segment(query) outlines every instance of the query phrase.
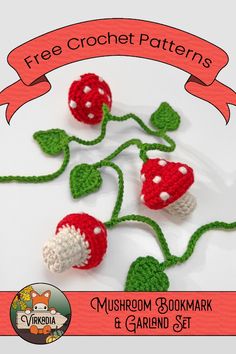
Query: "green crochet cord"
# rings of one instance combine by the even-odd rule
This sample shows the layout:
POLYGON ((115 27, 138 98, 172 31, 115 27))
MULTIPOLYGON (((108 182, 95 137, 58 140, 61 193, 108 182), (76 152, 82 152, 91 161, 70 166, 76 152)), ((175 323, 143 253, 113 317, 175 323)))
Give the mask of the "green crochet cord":
MULTIPOLYGON (((139 257, 132 263, 128 273, 125 285, 125 291, 167 291, 169 287, 170 283, 168 278, 164 271, 166 269, 170 267, 184 263, 190 258, 194 251, 198 240, 207 232, 213 230, 236 230, 236 222, 228 223, 219 221, 215 221, 204 225, 198 228, 191 236, 186 249, 182 256, 168 255, 165 245, 162 240, 163 234, 161 230, 155 229, 157 237, 161 244, 164 256, 166 256, 166 260, 161 263, 153 257, 149 256, 143 257, 139 257)), ((146 220, 138 215, 130 215, 118 219, 116 223, 131 221, 146 222, 146 220)))
POLYGON ((161 264, 154 258, 149 256, 145 257, 140 257, 135 261, 132 264, 128 273, 125 288, 126 291, 167 291, 170 283, 167 276, 164 272, 165 269, 185 262, 190 258, 193 253, 197 243, 201 236, 207 232, 213 230, 232 230, 236 229, 236 222, 229 223, 217 221, 206 224, 197 229, 191 236, 186 249, 182 256, 173 255, 170 250, 163 232, 158 224, 153 220, 147 216, 131 214, 119 217, 119 214, 122 206, 124 191, 124 180, 123 173, 119 167, 113 162, 103 160, 93 165, 95 168, 110 167, 114 169, 118 176, 118 190, 117 199, 112 214, 111 219, 105 223, 107 228, 112 228, 124 222, 136 222, 145 224, 152 228, 159 244, 165 260, 161 264))
POLYGON ((172 256, 169 249, 167 242, 162 231, 160 227, 155 221, 148 217, 140 215, 136 215, 132 214, 133 215, 128 215, 118 218, 113 218, 113 217, 107 222, 105 224, 108 228, 116 226, 117 224, 129 221, 140 222, 149 225, 154 231, 156 237, 159 242, 162 251, 164 256, 166 259, 170 259, 172 256))
POLYGON ((116 164, 109 161, 103 160, 93 165, 96 168, 106 167, 110 167, 114 169, 116 172, 118 176, 118 193, 116 202, 112 213, 111 220, 116 220, 118 216, 119 215, 123 200, 124 190, 124 179, 122 170, 116 164))
POLYGON ((183 255, 179 257, 177 256, 173 256, 168 259, 161 264, 161 267, 163 270, 170 267, 174 265, 183 263, 189 259, 193 253, 195 248, 198 241, 201 237, 203 235, 207 232, 213 230, 235 230, 236 228, 236 222, 228 223, 221 221, 216 221, 204 225, 198 228, 192 235, 188 243, 186 250, 183 255))
MULTIPOLYGON (((131 145, 135 145, 142 150, 141 156, 146 160, 146 151, 151 150, 158 150, 168 152, 173 152, 176 146, 174 141, 166 134, 164 129, 160 130, 153 130, 148 127, 139 117, 132 113, 127 114, 123 116, 115 116, 110 113, 106 105, 103 105, 103 112, 104 116, 101 127, 101 133, 96 139, 89 141, 81 139, 75 136, 70 136, 70 141, 74 141, 80 144, 90 146, 95 145, 101 142, 104 138, 106 134, 107 125, 109 121, 123 122, 131 119, 135 121, 147 134, 161 138, 167 142, 170 145, 168 146, 161 144, 144 144, 138 139, 133 139, 128 142, 124 143, 118 153, 113 153, 115 158, 117 154, 126 148, 131 145)), ((111 159, 114 157, 109 157, 111 159)))
POLYGON ((236 229, 236 222, 229 223, 217 221, 206 224, 197 229, 190 238, 186 250, 182 256, 176 256, 171 253, 165 237, 159 225, 153 220, 147 216, 131 214, 120 217, 118 217, 123 202, 124 188, 124 180, 122 171, 116 164, 106 161, 102 161, 93 166, 100 167, 108 166, 113 168, 118 174, 118 191, 117 200, 110 220, 104 223, 107 228, 112 228, 124 222, 137 222, 145 224, 152 228, 159 244, 165 260, 161 264, 154 258, 149 256, 145 257, 140 257, 135 261, 132 264, 128 273, 125 288, 126 291, 167 291, 169 286, 169 281, 167 276, 164 272, 165 269, 185 262, 190 258, 193 253, 197 243, 201 236, 207 232, 213 230, 232 230, 236 229))
POLYGON ((69 143, 74 141, 81 145, 90 146, 98 144, 105 138, 108 122, 111 121, 123 122, 130 119, 134 120, 148 134, 161 138, 169 144, 168 145, 157 143, 147 144, 149 143, 144 143, 139 139, 131 139, 122 144, 110 155, 103 159, 103 161, 110 161, 131 145, 136 145, 140 151, 140 157, 144 162, 147 158, 147 151, 152 150, 157 150, 165 152, 171 152, 175 150, 176 145, 174 141, 166 134, 165 129, 153 130, 148 127, 139 117, 131 113, 120 117, 111 115, 106 105, 104 105, 103 108, 104 117, 102 122, 100 135, 95 140, 84 140, 74 136, 68 136, 63 130, 57 129, 53 129, 46 131, 35 132, 34 137, 37 141, 45 153, 51 155, 56 155, 60 153, 64 153, 64 158, 61 167, 56 171, 50 174, 35 176, 20 176, 16 175, 0 176, 0 183, 18 182, 19 183, 42 183, 54 180, 64 172, 69 163, 70 157, 69 143))
POLYGON ((118 177, 118 191, 116 201, 110 219, 105 224, 107 228, 111 228, 125 222, 136 222, 145 224, 152 228, 164 257, 164 261, 161 263, 152 256, 140 257, 132 263, 128 273, 125 286, 125 290, 130 291, 167 291, 169 286, 169 280, 164 271, 168 268, 182 263, 188 260, 194 251, 197 243, 201 236, 208 231, 213 230, 229 230, 236 229, 236 222, 230 223, 216 221, 202 226, 196 230, 190 238, 186 250, 182 256, 173 255, 170 250, 163 232, 158 224, 153 220, 147 216, 131 214, 119 217, 123 201, 124 191, 124 176, 122 170, 118 165, 111 161, 127 148, 133 145, 139 149, 139 156, 145 162, 148 158, 147 153, 151 150, 155 150, 165 152, 170 152, 174 151, 176 146, 174 141, 165 133, 168 131, 173 131, 177 129, 180 123, 180 117, 168 104, 164 102, 159 107, 151 116, 151 122, 155 129, 154 131, 146 125, 137 115, 130 113, 123 116, 115 116, 111 114, 106 106, 103 106, 103 118, 100 135, 96 139, 90 140, 84 140, 74 136, 69 136, 65 131, 58 129, 53 129, 46 131, 39 131, 34 134, 34 138, 46 154, 54 156, 60 154, 64 155, 63 161, 61 167, 53 173, 39 176, 0 176, 0 183, 18 182, 21 183, 42 183, 51 181, 60 176, 66 169, 70 160, 70 155, 69 142, 75 142, 82 145, 89 146, 95 145, 101 142, 105 137, 107 129, 107 125, 109 121, 120 122, 126 121, 130 119, 135 121, 147 134, 162 139, 165 143, 144 143, 139 139, 134 138, 123 143, 114 151, 100 161, 91 165, 87 164, 81 164, 74 167, 70 174, 70 185, 72 196, 78 198, 98 190, 102 183, 102 178, 99 170, 105 168, 110 168, 114 170, 118 177))
POLYGON ((175 265, 183 263, 189 259, 193 253, 196 246, 197 242, 201 237, 205 233, 212 230, 232 230, 236 229, 236 222, 229 223, 218 221, 212 222, 204 225, 198 228, 191 236, 187 246, 186 250, 182 256, 178 256, 172 255, 169 249, 168 244, 160 227, 155 221, 145 216, 132 214, 133 215, 128 215, 109 221, 105 223, 108 228, 116 226, 118 224, 126 222, 138 222, 146 224, 151 227, 154 231, 157 239, 158 240, 164 256, 165 260, 164 262, 160 264, 161 270, 165 270, 165 269, 175 265))
POLYGON ((70 159, 70 151, 68 145, 63 148, 64 153, 64 157, 63 162, 60 168, 56 171, 50 174, 43 175, 37 176, 11 176, 0 176, 0 183, 18 182, 19 183, 42 183, 51 181, 57 178, 58 177, 65 171, 70 159))

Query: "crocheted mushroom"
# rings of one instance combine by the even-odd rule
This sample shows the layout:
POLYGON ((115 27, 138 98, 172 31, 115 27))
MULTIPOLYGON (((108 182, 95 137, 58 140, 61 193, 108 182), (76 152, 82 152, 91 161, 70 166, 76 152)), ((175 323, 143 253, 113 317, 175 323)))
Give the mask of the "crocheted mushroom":
POLYGON ((196 205, 195 197, 190 194, 188 190, 194 181, 194 176, 192 168, 185 164, 178 162, 171 162, 164 159, 155 158, 157 159, 150 159, 145 162, 141 170, 141 179, 143 183, 141 194, 141 201, 151 209, 164 209, 173 215, 185 216, 191 213, 196 205))
POLYGON ((57 226, 55 236, 44 245, 43 254, 44 263, 46 264, 50 271, 60 273, 71 267, 79 269, 89 269, 98 266, 102 260, 107 248, 107 232, 103 223, 88 214, 83 213, 79 214, 71 214, 62 219, 57 226))
POLYGON ((69 107, 72 114, 76 119, 87 124, 97 124, 103 119, 103 115, 102 107, 105 103, 110 110, 111 108, 112 100, 112 96, 111 91, 107 83, 100 77, 92 73, 88 73, 81 76, 71 84, 69 91, 68 100, 69 107))

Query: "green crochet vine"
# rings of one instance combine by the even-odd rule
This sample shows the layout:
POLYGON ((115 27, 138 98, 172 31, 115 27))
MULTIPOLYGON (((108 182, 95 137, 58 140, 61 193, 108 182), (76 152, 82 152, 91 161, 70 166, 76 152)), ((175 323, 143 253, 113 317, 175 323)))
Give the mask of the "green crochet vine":
POLYGON ((63 130, 57 129, 53 129, 46 131, 38 131, 33 136, 40 146, 43 152, 52 156, 63 154, 63 160, 60 168, 53 173, 37 176, 0 176, 0 183, 18 182, 19 183, 42 183, 54 180, 62 174, 66 169, 70 160, 70 150, 69 146, 71 142, 86 146, 92 146, 101 142, 106 137, 107 126, 110 121, 119 122, 124 122, 128 120, 134 120, 147 134, 162 140, 162 143, 148 143, 144 142, 140 139, 134 138, 123 143, 114 151, 100 161, 93 164, 88 164, 84 163, 76 166, 70 171, 70 188, 72 197, 76 199, 97 191, 101 186, 103 181, 101 171, 104 168, 108 168, 113 169, 118 178, 118 189, 117 198, 109 220, 105 224, 107 228, 112 228, 124 222, 133 222, 142 223, 147 225, 153 230, 165 260, 161 263, 152 256, 140 257, 132 263, 127 276, 125 287, 125 291, 167 291, 169 287, 169 280, 164 271, 168 268, 182 263, 188 260, 194 251, 197 243, 201 236, 208 231, 213 230, 231 230, 236 229, 236 222, 228 223, 217 221, 204 225, 197 229, 190 238, 186 250, 182 256, 175 256, 170 250, 163 232, 158 224, 153 220, 147 216, 131 214, 119 217, 122 205, 124 193, 124 176, 120 167, 112 161, 115 158, 126 149, 133 145, 137 147, 141 159, 144 163, 148 158, 147 153, 151 150, 155 150, 169 153, 175 150, 176 144, 167 134, 167 132, 177 130, 180 124, 180 117, 178 113, 174 111, 168 103, 164 102, 158 108, 151 116, 150 121, 154 128, 153 130, 145 124, 138 116, 132 113, 121 116, 116 116, 111 114, 105 104, 103 107, 103 118, 100 135, 96 139, 90 140, 83 140, 78 137, 69 135, 63 130))
MULTIPOLYGON (((102 122, 100 135, 95 140, 84 140, 74 136, 69 136, 64 130, 58 129, 52 129, 45 131, 39 131, 34 133, 33 137, 39 145, 44 153, 53 156, 63 153, 64 157, 61 167, 56 171, 50 174, 35 176, 20 176, 16 175, 0 176, 0 183, 18 182, 19 183, 41 183, 51 181, 60 176, 65 170, 68 165, 70 158, 69 142, 74 142, 86 146, 91 146, 100 143, 105 137, 109 121, 123 122, 130 119, 135 121, 147 134, 160 138, 168 144, 168 145, 157 143, 150 144, 144 143, 139 139, 131 139, 122 144, 110 155, 103 159, 105 161, 112 160, 124 150, 132 145, 136 145, 140 152, 140 156, 144 162, 147 158, 147 152, 151 150, 157 150, 165 152, 170 152, 174 151, 176 146, 174 141, 167 135, 165 129, 153 130, 146 125, 139 117, 131 113, 120 117, 111 115, 106 105, 103 105, 103 111, 104 117, 102 122)), ((77 187, 73 185, 73 175, 76 176, 76 171, 71 177, 71 185, 72 195, 75 196, 73 191, 77 189, 77 187)), ((167 103, 162 103, 160 107, 165 104, 167 103)))

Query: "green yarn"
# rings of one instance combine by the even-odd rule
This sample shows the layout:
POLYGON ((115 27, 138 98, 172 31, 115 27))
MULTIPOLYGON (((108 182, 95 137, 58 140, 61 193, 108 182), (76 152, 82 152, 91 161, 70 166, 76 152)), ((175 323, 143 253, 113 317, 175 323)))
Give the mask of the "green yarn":
MULTIPOLYGON (((154 270, 155 268, 153 264, 155 259, 154 257, 148 256, 144 258, 143 257, 139 257, 132 263, 128 273, 126 282, 125 287, 125 291, 167 291, 168 287, 164 290, 160 290, 161 288, 152 289, 153 283, 157 283, 160 278, 160 275, 162 275, 161 279, 165 280, 167 277, 165 273, 163 273, 164 270, 173 266, 186 262, 190 258, 194 251, 197 243, 201 236, 207 232, 213 230, 236 230, 236 222, 228 223, 221 221, 215 221, 204 225, 198 228, 192 235, 188 243, 186 250, 183 255, 179 257, 174 255, 169 255, 164 262, 160 263, 156 260, 157 263, 156 268, 157 275, 157 279, 153 279, 154 270), (143 290, 147 288, 150 290, 143 290), (152 261, 149 261, 151 257, 152 261), (136 270, 136 264, 138 265, 136 270)), ((126 219, 125 217, 119 219, 118 222, 129 221, 137 221, 134 217, 126 219)), ((159 226, 156 232, 160 233, 164 236, 159 226)))
POLYGON ((106 134, 107 126, 108 122, 110 119, 110 117, 108 113, 109 112, 107 106, 105 105, 103 105, 103 119, 101 125, 101 131, 99 136, 95 139, 88 141, 90 140, 86 140, 76 137, 77 136, 72 136, 68 139, 82 145, 91 146, 95 145, 101 142, 104 138, 106 134))
POLYGON ((179 114, 175 111, 173 109, 167 102, 163 102, 156 111, 152 114, 151 118, 151 122, 153 126, 159 129, 166 131, 172 131, 177 130, 180 124, 180 118, 179 114))
POLYGON ((50 174, 35 176, 10 176, 12 175, 6 176, 0 176, 0 183, 8 183, 12 182, 23 183, 42 183, 51 181, 55 179, 61 175, 66 169, 69 163, 70 157, 70 151, 68 146, 63 147, 64 157, 63 162, 60 168, 56 171, 50 174))
POLYGON ((94 192, 98 190, 101 186, 102 182, 102 179, 100 173, 97 168, 96 169, 93 165, 85 164, 86 163, 78 165, 71 170, 70 177, 70 187, 73 198, 78 198, 94 192))
POLYGON ((103 104, 103 120, 101 126, 101 130, 100 135, 96 138, 92 140, 88 141, 83 139, 81 139, 75 136, 71 136, 68 141, 73 141, 83 145, 90 146, 95 145, 101 142, 104 138, 106 134, 107 126, 108 122, 111 121, 122 122, 126 121, 130 119, 134 120, 147 134, 161 138, 169 144, 169 146, 162 144, 144 144, 138 139, 134 139, 130 140, 127 146, 121 145, 123 147, 115 156, 123 150, 129 146, 133 144, 137 145, 138 148, 142 149, 142 154, 140 151, 140 155, 142 159, 146 159, 146 152, 149 150, 158 150, 166 152, 170 152, 174 151, 175 147, 175 143, 170 137, 165 134, 165 130, 163 128, 161 131, 157 130, 153 130, 146 125, 139 117, 132 113, 127 114, 122 116, 116 116, 111 114, 107 106, 103 104), (143 150, 142 145, 144 145, 143 150))
POLYGON ((116 220, 118 216, 119 215, 123 200, 124 190, 124 179, 122 170, 119 167, 119 166, 112 162, 104 160, 101 161, 93 165, 96 168, 106 167, 110 167, 114 169, 116 172, 118 176, 118 192, 116 202, 112 213, 111 220, 116 220))
POLYGON ((149 292, 156 291, 167 291, 169 287, 169 280, 166 274, 161 270, 159 262, 155 258, 150 256, 140 257, 135 260, 131 265, 128 273, 125 285, 125 291, 151 291, 149 292))
MULTIPOLYGON (((158 241, 164 257, 165 258, 164 262, 160 263, 156 260, 158 263, 158 269, 162 271, 173 266, 181 264, 185 262, 190 258, 194 251, 197 243, 201 236, 207 232, 213 230, 236 230, 236 222, 228 223, 220 221, 217 221, 206 224, 198 228, 191 236, 186 249, 182 256, 176 256, 171 253, 167 242, 163 232, 158 224, 153 220, 145 216, 132 214, 133 215, 127 215, 123 217, 118 218, 114 218, 104 224, 109 228, 110 228, 124 222, 140 222, 146 224, 152 228, 158 241)), ((145 259, 149 259, 148 257, 154 258, 148 255, 146 258, 141 257, 137 258, 132 264, 128 273, 125 287, 125 291, 166 291, 168 290, 158 290, 156 289, 152 290, 149 282, 142 271, 139 277, 134 271, 134 264, 138 264, 140 267, 140 262, 149 263, 149 261, 142 261, 145 259), (147 288, 150 290, 143 290, 147 288)), ((147 277, 151 271, 145 268, 147 271, 147 277)), ((150 265, 144 267, 149 267, 150 265)), ((151 265, 150 267, 152 269, 153 269, 151 265)), ((156 279, 154 282, 158 280, 156 279)))
POLYGON ((142 149, 143 144, 141 140, 139 139, 131 139, 122 144, 113 152, 109 155, 103 159, 103 161, 107 161, 112 160, 117 156, 124 150, 129 147, 133 145, 136 145, 138 149, 142 149))
POLYGON ((179 256, 173 256, 168 259, 161 264, 162 269, 165 269, 170 267, 174 265, 180 264, 185 262, 190 258, 193 253, 195 248, 198 241, 201 237, 203 235, 207 232, 213 230, 225 230, 227 231, 232 230, 236 230, 236 222, 228 223, 221 221, 216 221, 204 225, 198 228, 191 236, 186 249, 182 256, 178 257, 179 256))
POLYGON ((39 131, 35 133, 34 133, 33 137, 39 144, 43 151, 47 154, 52 155, 56 155, 62 152, 66 145, 67 147, 69 142, 69 137, 66 133, 65 131, 58 129, 50 129, 52 130, 44 131, 39 131))
POLYGON ((166 259, 172 258, 172 254, 170 252, 168 244, 162 231, 160 227, 155 221, 148 217, 142 215, 130 214, 132 215, 128 215, 118 218, 113 218, 109 221, 104 224, 108 227, 108 228, 113 227, 120 223, 127 222, 139 222, 145 224, 146 224, 153 229, 162 251, 163 255, 166 259))
POLYGON ((58 129, 52 129, 45 131, 39 131, 34 133, 33 137, 39 144, 43 152, 52 156, 57 155, 63 152, 64 154, 64 159, 60 168, 56 171, 50 174, 35 176, 14 176, 10 175, 6 176, 0 176, 0 183, 18 182, 19 183, 42 183, 50 181, 57 178, 65 171, 70 159, 69 143, 74 141, 80 144, 90 146, 100 143, 106 135, 107 125, 109 121, 125 121, 129 119, 134 119, 142 129, 149 134, 161 138, 169 144, 169 146, 164 144, 148 144, 142 143, 142 141, 138 139, 132 139, 122 144, 111 154, 103 160, 112 160, 125 149, 132 145, 136 145, 140 151, 140 157, 145 161, 147 158, 146 152, 154 149, 171 153, 175 148, 175 143, 170 137, 166 135, 164 131, 159 132, 151 129, 138 117, 131 113, 120 117, 111 115, 106 105, 104 105, 103 108, 104 117, 101 126, 100 136, 93 140, 84 140, 74 136, 69 136, 64 130, 58 129))
POLYGON ((111 161, 126 149, 133 145, 138 148, 140 158, 145 162, 148 158, 148 151, 155 150, 165 152, 171 152, 175 150, 176 144, 165 132, 178 129, 180 122, 180 117, 172 108, 168 103, 164 102, 159 107, 151 116, 151 123, 157 130, 150 129, 137 115, 131 113, 121 116, 116 116, 111 114, 104 104, 103 111, 104 117, 101 126, 100 136, 92 140, 87 140, 81 139, 75 136, 69 136, 64 130, 58 129, 51 129, 47 131, 38 131, 33 136, 40 146, 43 152, 53 156, 63 153, 64 157, 61 167, 51 174, 36 176, 0 176, 0 183, 16 182, 21 183, 42 183, 50 181, 61 175, 69 164, 70 156, 69 142, 75 142, 82 145, 89 146, 95 145, 99 143, 105 138, 107 127, 109 121, 118 122, 124 122, 128 120, 133 120, 149 135, 156 137, 162 141, 162 143, 146 143, 139 139, 133 138, 123 143, 110 154, 98 162, 90 165, 85 163, 76 166, 71 170, 70 177, 70 187, 73 198, 78 198, 97 191, 102 186, 102 178, 100 169, 108 167, 113 169, 116 173, 118 177, 118 189, 116 201, 110 218, 105 224, 107 228, 111 228, 123 222, 136 222, 148 225, 153 231, 163 254, 164 261, 161 263, 153 257, 149 256, 143 257, 138 257, 131 265, 127 277, 125 287, 125 291, 167 291, 169 287, 169 280, 167 276, 164 272, 167 268, 186 262, 191 256, 195 249, 197 243, 202 235, 211 230, 231 230, 236 229, 236 222, 228 223, 217 221, 204 225, 197 229, 191 236, 185 252, 180 256, 173 255, 170 250, 163 232, 158 224, 149 217, 140 215, 132 214, 119 217, 123 201, 124 191, 124 176, 122 171, 118 165, 111 161))

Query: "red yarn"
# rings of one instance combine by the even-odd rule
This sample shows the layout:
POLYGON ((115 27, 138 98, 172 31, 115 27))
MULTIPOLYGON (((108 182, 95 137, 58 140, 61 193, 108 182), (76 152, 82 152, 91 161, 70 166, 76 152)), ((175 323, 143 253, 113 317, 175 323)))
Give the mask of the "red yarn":
POLYGON ((145 205, 152 209, 161 209, 176 201, 178 199, 187 191, 194 181, 194 176, 192 168, 185 164, 178 162, 172 162, 162 159, 157 158, 147 160, 143 165, 141 172, 143 183, 141 194, 141 198, 145 205), (163 198, 163 192, 168 193, 167 200, 162 200, 161 195, 163 198))
POLYGON ((90 254, 91 258, 88 259, 88 264, 81 266, 75 266, 72 268, 83 269, 89 269, 98 266, 102 260, 106 252, 107 246, 107 232, 105 226, 102 222, 87 214, 83 213, 79 214, 70 214, 65 217, 61 220, 57 226, 56 231, 56 235, 61 227, 65 225, 74 226, 76 230, 79 228, 81 233, 85 233, 85 240, 88 241, 91 252, 90 254), (100 228, 101 232, 97 234, 93 233, 95 228, 100 228))
POLYGON ((103 104, 107 105, 109 109, 111 109, 112 101, 112 96, 111 91, 107 83, 100 77, 92 73, 88 73, 83 75, 77 80, 72 83, 69 90, 68 102, 70 110, 73 116, 78 120, 87 124, 97 124, 102 120, 103 116, 102 108, 103 104))

